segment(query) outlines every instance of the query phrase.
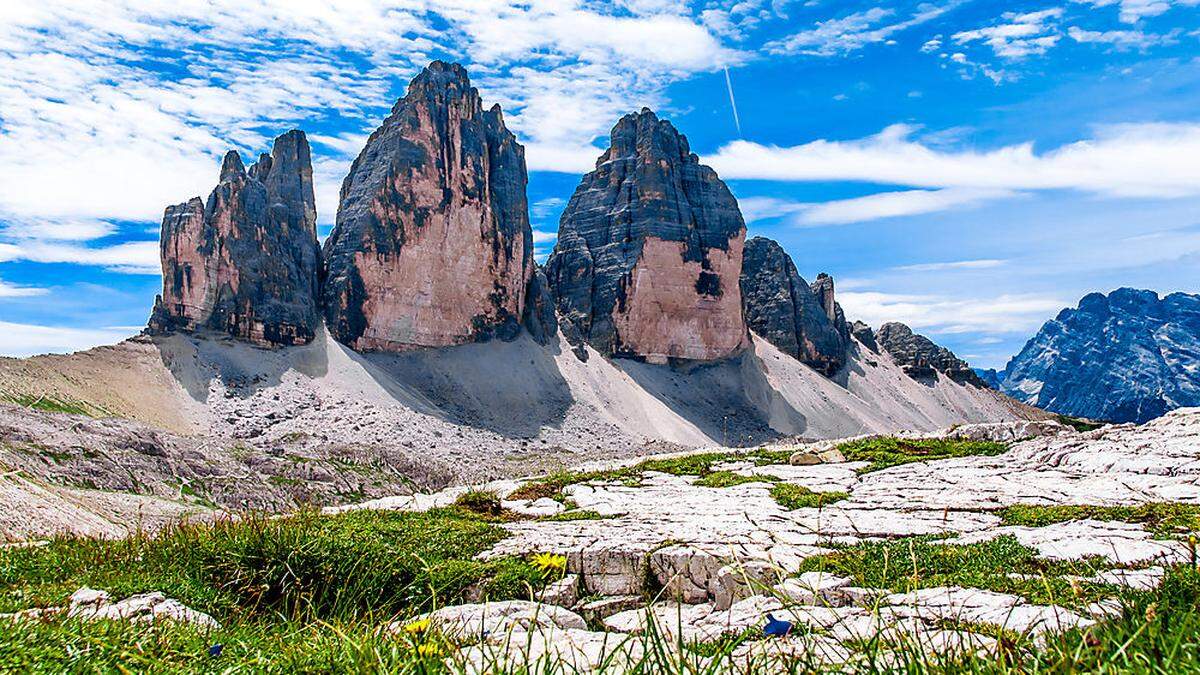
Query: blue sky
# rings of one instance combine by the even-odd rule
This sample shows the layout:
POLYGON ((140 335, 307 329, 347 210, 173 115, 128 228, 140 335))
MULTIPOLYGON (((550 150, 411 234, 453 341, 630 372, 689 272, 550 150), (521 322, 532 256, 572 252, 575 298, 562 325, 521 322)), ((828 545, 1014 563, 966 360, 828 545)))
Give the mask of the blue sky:
POLYGON ((157 231, 163 207, 212 190, 223 151, 235 147, 249 160, 289 127, 304 128, 313 145, 322 236, 335 220, 337 190, 352 158, 418 69, 435 57, 466 64, 486 103, 501 102, 509 125, 526 146, 531 214, 541 255, 551 249, 562 207, 620 115, 647 105, 673 121, 738 195, 751 232, 779 239, 807 278, 831 272, 848 315, 875 324, 903 320, 981 367, 1000 367, 1046 319, 1087 293, 1129 285, 1167 292, 1200 288, 1200 0, 1077 0, 1011 3, 970 1, 896 3, 765 0, 628 0, 624 2, 405 0, 328 3, 234 0, 171 4, 147 0, 10 0, 0 6, 0 354, 18 355, 75 349, 114 341, 141 329, 159 285, 157 231))

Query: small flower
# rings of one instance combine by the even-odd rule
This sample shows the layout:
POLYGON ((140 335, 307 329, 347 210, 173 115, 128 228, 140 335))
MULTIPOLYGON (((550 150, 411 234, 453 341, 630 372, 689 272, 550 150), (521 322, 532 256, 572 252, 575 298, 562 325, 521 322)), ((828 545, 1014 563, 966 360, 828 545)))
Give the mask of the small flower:
POLYGON ((417 647, 417 652, 420 656, 427 657, 435 657, 441 655, 441 649, 436 643, 423 643, 417 647))
POLYGON ((409 634, 420 634, 426 632, 429 628, 431 623, 429 619, 420 619, 406 624, 403 628, 404 631, 409 634))
POLYGON ((537 553, 532 556, 531 561, 532 565, 544 573, 565 570, 567 562, 566 556, 552 553, 537 553))
POLYGON ((1158 614, 1157 609, 1157 603, 1152 603, 1145 609, 1145 621, 1148 623, 1154 622, 1156 619, 1158 614))

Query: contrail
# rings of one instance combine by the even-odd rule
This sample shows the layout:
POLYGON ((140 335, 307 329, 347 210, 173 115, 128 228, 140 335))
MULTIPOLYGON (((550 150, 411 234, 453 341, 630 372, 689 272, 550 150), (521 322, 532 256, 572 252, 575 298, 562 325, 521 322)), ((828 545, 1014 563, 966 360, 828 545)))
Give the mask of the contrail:
POLYGON ((742 136, 742 132, 740 124, 740 120, 737 109, 728 66, 724 66, 724 74, 735 123, 739 137, 742 136))

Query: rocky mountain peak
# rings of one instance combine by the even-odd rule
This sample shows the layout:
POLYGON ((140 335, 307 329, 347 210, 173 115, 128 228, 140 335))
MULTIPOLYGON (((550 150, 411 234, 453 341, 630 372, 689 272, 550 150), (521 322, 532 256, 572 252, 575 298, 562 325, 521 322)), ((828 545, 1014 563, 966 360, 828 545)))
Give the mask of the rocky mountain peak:
POLYGON ((276 139, 270 156, 264 155, 248 172, 236 150, 223 156, 219 183, 204 203, 198 198, 165 209, 160 243, 164 285, 146 330, 154 335, 180 331, 219 332, 263 346, 301 344, 312 340, 318 327, 317 294, 319 259, 310 151, 304 132, 292 131, 276 139))
POLYGON ((519 332, 528 281, 533 272, 532 244, 525 190, 527 180, 523 149, 504 125, 498 106, 484 112, 480 98, 461 65, 434 61, 411 81, 408 91, 368 141, 343 184, 336 225, 325 245, 325 282, 323 297, 327 326, 338 340, 359 350, 399 351, 415 347, 439 347, 499 337, 512 338, 519 332))
POLYGON ((739 287, 745 226, 734 197, 712 169, 699 163, 682 134, 648 109, 622 117, 612 129, 609 148, 600 156, 594 171, 584 176, 562 215, 557 243, 545 269, 569 338, 587 341, 603 353, 663 362, 668 359, 715 360, 732 355, 748 345, 739 287))
POLYGON ((240 180, 246 176, 246 170, 240 155, 236 150, 230 150, 224 155, 220 171, 219 182, 224 183, 229 181, 240 180))
POLYGON ((778 348, 826 375, 835 374, 845 364, 848 341, 837 325, 832 279, 823 273, 811 286, 800 276, 791 258, 777 242, 761 236, 746 240, 740 284, 744 300, 746 321, 751 330, 778 348), (827 301, 829 309, 822 305, 827 301))
POLYGON ((882 325, 875 336, 878 346, 888 353, 904 372, 915 379, 924 379, 935 378, 939 373, 957 382, 982 387, 987 386, 970 367, 968 363, 960 359, 949 350, 936 344, 926 337, 915 333, 906 325, 898 322, 890 322, 882 325))
POLYGON ((1175 408, 1200 404, 1200 296, 1176 292, 1161 299, 1156 292, 1122 287, 1108 294, 1092 293, 1083 297, 1076 308, 1067 308, 1045 324, 998 376, 1001 390, 1019 400, 1062 414, 1122 422, 1143 422, 1175 408))

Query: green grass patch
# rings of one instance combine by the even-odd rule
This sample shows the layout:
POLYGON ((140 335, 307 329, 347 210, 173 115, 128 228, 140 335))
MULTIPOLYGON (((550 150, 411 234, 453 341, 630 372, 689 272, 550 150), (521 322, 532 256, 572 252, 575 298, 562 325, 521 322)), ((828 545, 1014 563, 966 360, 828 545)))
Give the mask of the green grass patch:
POLYGON ((1039 527, 1061 522, 1086 519, 1105 521, 1117 521, 1141 524, 1159 537, 1192 533, 1200 531, 1200 505, 1165 502, 1157 502, 1131 506, 1063 505, 1013 505, 997 511, 1004 524, 1039 527))
POLYGON ((566 522, 575 521, 612 519, 617 517, 612 515, 603 515, 593 510, 581 509, 575 509, 562 512, 554 515, 541 518, 542 521, 557 522, 566 522))
POLYGON ((534 499, 546 497, 563 500, 562 490, 569 485, 590 482, 615 482, 636 487, 645 472, 656 472, 679 476, 697 476, 703 479, 716 471, 713 466, 732 461, 748 461, 760 466, 787 462, 790 455, 784 451, 773 451, 760 449, 746 453, 712 452, 675 457, 646 459, 632 466, 617 469, 592 471, 560 471, 526 483, 509 495, 509 499, 534 499))
POLYGON ((839 491, 817 492, 800 485, 784 483, 778 483, 771 488, 770 496, 785 509, 792 510, 803 508, 818 508, 848 498, 848 493, 839 491))
POLYGON ((72 414, 94 417, 98 416, 105 411, 80 401, 53 395, 6 395, 2 400, 24 407, 46 412, 72 414))
POLYGON ((780 478, 768 475, 757 475, 747 476, 728 471, 714 471, 697 480, 694 484, 698 486, 718 488, 724 488, 749 483, 780 482, 780 478))
POLYGON ((1056 421, 1069 426, 1080 432, 1085 432, 1094 430, 1105 426, 1108 422, 1099 421, 1059 414, 1056 421))
POLYGON ((860 474, 909 463, 977 455, 998 455, 1008 450, 1005 444, 993 442, 956 440, 950 439, 908 439, 892 437, 880 437, 848 442, 837 447, 848 461, 869 462, 869 466, 859 470, 860 474))
POLYGON ((139 536, 117 541, 59 538, 42 547, 0 549, 0 611, 63 604, 70 593, 84 585, 110 591, 116 598, 157 589, 224 622, 275 613, 345 619, 368 613, 403 614, 458 600, 470 586, 493 598, 528 598, 530 586, 540 587, 540 576, 530 564, 514 558, 483 562, 472 558, 508 535, 504 530, 458 508, 447 508, 422 513, 361 511, 331 516, 308 513, 277 519, 252 517, 210 525, 181 525, 154 538, 139 536))
POLYGON ((1049 603, 1078 607, 1115 593, 1111 585, 1073 582, 1065 576, 1089 577, 1112 566, 1104 558, 1069 561, 1050 561, 1038 557, 1036 550, 1021 544, 1012 536, 1003 536, 986 542, 962 545, 928 537, 910 537, 896 540, 865 542, 843 548, 837 552, 804 560, 799 571, 822 571, 852 578, 853 585, 907 592, 922 588, 945 586, 972 587, 1019 595, 1035 603, 1049 603), (1015 578, 1009 575, 1022 575, 1030 578, 1015 578))

